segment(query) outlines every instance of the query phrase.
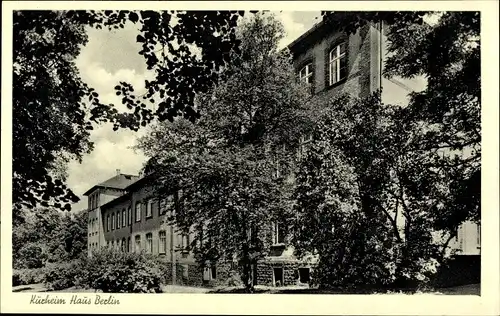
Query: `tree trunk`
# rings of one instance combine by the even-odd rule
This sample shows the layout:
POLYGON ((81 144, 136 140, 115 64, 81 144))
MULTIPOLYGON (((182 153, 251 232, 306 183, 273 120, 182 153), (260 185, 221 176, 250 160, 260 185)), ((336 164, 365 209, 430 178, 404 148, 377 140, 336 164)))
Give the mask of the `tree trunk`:
POLYGON ((253 274, 252 263, 250 259, 249 254, 248 245, 244 245, 243 248, 243 259, 242 257, 243 276, 242 278, 244 283, 246 292, 249 293, 253 293, 254 291, 253 278, 253 274))

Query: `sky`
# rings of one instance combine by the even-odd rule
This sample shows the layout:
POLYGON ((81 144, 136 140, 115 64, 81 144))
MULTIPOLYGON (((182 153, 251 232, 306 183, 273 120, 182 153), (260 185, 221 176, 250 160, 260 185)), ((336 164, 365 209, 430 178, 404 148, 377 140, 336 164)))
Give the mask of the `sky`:
MULTIPOLYGON (((113 31, 89 29, 89 40, 76 61, 82 79, 100 94, 100 100, 105 103, 112 103, 118 106, 121 105, 120 99, 115 94, 114 88, 121 80, 132 84, 137 91, 140 86, 144 90, 144 81, 153 77, 147 72, 143 58, 138 53, 142 47, 136 42, 137 28, 134 24, 130 23, 123 29, 113 31)), ((145 134, 148 129, 142 129, 138 132, 122 129, 113 132, 111 124, 103 124, 91 132, 91 139, 94 143, 94 149, 91 153, 84 156, 82 162, 73 161, 69 163, 67 185, 82 199, 72 207, 77 211, 87 208, 87 199, 82 194, 93 186, 115 175, 118 168, 121 173, 137 175, 147 159, 142 152, 134 151, 131 147, 135 145, 138 137, 145 134)), ((283 48, 320 21, 320 11, 283 11, 274 13, 283 24, 286 36, 280 44, 283 48)))

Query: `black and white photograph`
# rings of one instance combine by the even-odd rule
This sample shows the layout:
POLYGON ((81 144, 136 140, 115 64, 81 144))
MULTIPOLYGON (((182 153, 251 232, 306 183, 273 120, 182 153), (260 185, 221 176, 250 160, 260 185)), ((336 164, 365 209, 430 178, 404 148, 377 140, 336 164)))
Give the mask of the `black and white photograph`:
MULTIPOLYGON (((23 295, 23 305, 125 306, 123 294, 140 293, 168 302, 168 294, 207 294, 207 300, 220 294, 271 295, 289 300, 345 295, 484 299, 485 251, 498 257, 498 239, 488 248, 481 222, 493 211, 488 232, 498 238, 498 192, 487 191, 495 204, 485 206, 484 186, 498 189, 498 183, 485 183, 485 178, 498 180, 498 166, 482 170, 485 108, 499 109, 496 102, 484 104, 484 73, 498 77, 498 68, 484 69, 484 7, 466 10, 392 10, 384 9, 328 10, 327 2, 314 11, 303 2, 301 7, 284 2, 275 9, 227 10, 212 6, 169 7, 160 1, 134 9, 118 5, 76 7, 15 9, 11 10, 11 84, 1 90, 11 89, 11 127, 4 129, 5 110, 2 106, 2 196, 10 194, 11 203, 1 205, 13 216, 2 214, 2 267, 11 266, 9 273, 2 272, 2 291, 23 295), (12 246, 4 242, 7 224, 12 246), (3 146, 12 148, 6 160, 3 146), (3 142, 9 132, 9 145, 3 142)), ((489 282, 498 283, 498 271, 490 274, 489 282)), ((498 312, 498 301, 487 313, 498 312)))

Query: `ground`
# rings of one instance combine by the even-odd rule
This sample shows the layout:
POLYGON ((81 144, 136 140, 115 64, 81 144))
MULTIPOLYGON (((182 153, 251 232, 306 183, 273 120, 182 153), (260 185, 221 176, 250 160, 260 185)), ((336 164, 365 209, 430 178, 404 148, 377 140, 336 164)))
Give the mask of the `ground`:
MULTIPOLYGON (((345 292, 337 291, 325 291, 293 286, 276 288, 276 287, 257 286, 255 289, 255 293, 269 294, 346 294, 345 292)), ((222 294, 229 293, 244 293, 244 289, 235 287, 229 288, 221 288, 213 289, 197 287, 193 287, 174 285, 166 285, 162 287, 163 293, 218 293, 222 294)), ((417 292, 416 294, 427 294, 450 295, 480 295, 480 283, 447 288, 441 288, 434 292, 428 293, 417 292)), ((13 292, 45 292, 48 290, 41 284, 32 284, 13 287, 13 292)), ((72 287, 58 292, 96 292, 93 290, 85 290, 72 287)), ((394 292, 393 294, 405 294, 401 292, 394 292)))

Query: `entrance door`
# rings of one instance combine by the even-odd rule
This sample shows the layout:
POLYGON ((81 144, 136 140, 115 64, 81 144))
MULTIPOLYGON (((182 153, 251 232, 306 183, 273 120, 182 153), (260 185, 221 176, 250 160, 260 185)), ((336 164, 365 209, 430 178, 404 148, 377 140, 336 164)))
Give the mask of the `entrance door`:
POLYGON ((283 268, 281 267, 275 267, 274 269, 273 267, 273 272, 274 286, 283 286, 284 275, 283 274, 283 268))

